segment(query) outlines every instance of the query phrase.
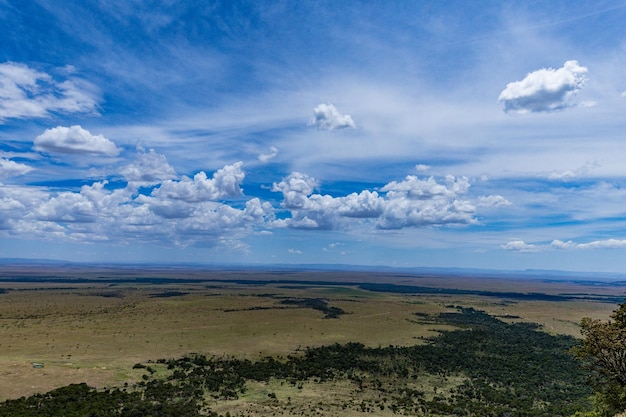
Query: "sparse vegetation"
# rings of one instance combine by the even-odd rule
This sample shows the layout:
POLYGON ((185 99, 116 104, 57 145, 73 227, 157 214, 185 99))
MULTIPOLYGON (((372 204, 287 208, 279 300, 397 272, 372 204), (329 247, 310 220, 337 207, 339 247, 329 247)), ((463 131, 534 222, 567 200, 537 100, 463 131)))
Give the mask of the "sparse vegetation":
MULTIPOLYGON (((529 323, 508 324, 470 307, 454 313, 440 313, 433 321, 460 326, 460 330, 448 331, 430 339, 428 344, 401 347, 393 346, 369 348, 360 343, 337 344, 310 348, 281 360, 268 356, 255 361, 230 357, 209 357, 197 354, 178 359, 158 360, 158 364, 167 368, 167 377, 156 376, 153 367, 137 363, 133 368, 146 370, 143 380, 135 385, 130 392, 115 390, 98 391, 83 385, 75 385, 56 390, 46 395, 5 402, 0 408, 0 415, 40 416, 43 409, 50 416, 63 400, 92 403, 96 410, 105 410, 106 414, 92 414, 88 405, 76 406, 76 415, 136 415, 137 410, 149 413, 154 409, 160 409, 159 415, 199 415, 200 411, 212 413, 210 405, 220 402, 234 402, 249 389, 248 381, 268 383, 273 380, 301 389, 312 381, 316 384, 349 382, 352 392, 343 402, 324 406, 331 414, 335 408, 365 413, 386 410, 407 415, 471 415, 482 416, 511 414, 529 416, 549 416, 568 415, 589 406, 584 400, 590 393, 584 383, 584 376, 565 352, 575 343, 572 337, 552 336, 537 330, 537 326, 529 323), (432 386, 432 394, 417 388, 421 380, 434 380, 457 379, 457 386, 432 386)), ((302 403, 291 397, 287 401, 270 391, 266 397, 276 401, 274 408, 284 411, 302 403)))
MULTIPOLYGON (((38 404, 50 402, 48 412, 73 394, 104 404, 107 400, 118 413, 134 410, 121 403, 149 397, 149 403, 138 402, 145 414, 166 415, 164 406, 157 410, 160 399, 170 398, 168 411, 175 415, 287 416, 422 415, 428 410, 432 415, 500 415, 568 415, 592 407, 586 403, 589 391, 571 357, 563 354, 576 340, 561 334, 579 335, 578 321, 585 316, 606 320, 614 306, 606 302, 623 291, 616 285, 526 282, 368 275, 352 273, 296 273, 270 274, 182 272, 173 278, 172 272, 136 271, 112 274, 100 271, 74 272, 25 277, 21 282, 17 273, 1 280, 6 290, 0 294, 0 400, 10 400, 1 406, 6 416, 21 403, 48 416, 38 404), (406 286, 471 290, 475 292, 441 291, 397 293, 365 290, 361 284, 379 280, 406 286), (508 298, 502 294, 517 293, 576 294, 557 303, 540 297, 508 298), (186 363, 201 360, 212 365, 207 368, 186 363), (193 374, 202 384, 181 381, 193 374), (195 391, 177 392, 186 385, 196 386, 195 391), (40 369, 33 368, 34 362, 46 365, 40 369)), ((68 413, 103 413, 68 408, 68 413)))

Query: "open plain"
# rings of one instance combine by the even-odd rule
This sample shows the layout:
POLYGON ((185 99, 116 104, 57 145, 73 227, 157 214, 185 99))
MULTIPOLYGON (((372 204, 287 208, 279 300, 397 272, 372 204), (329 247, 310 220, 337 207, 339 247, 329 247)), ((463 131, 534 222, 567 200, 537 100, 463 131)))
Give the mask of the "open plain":
MULTIPOLYGON (((367 347, 394 346, 413 346, 454 326, 418 319, 451 311, 457 306, 471 307, 507 322, 537 322, 545 332, 580 337, 578 322, 584 317, 606 319, 626 295, 626 283, 604 281, 527 278, 492 278, 359 272, 299 271, 212 271, 196 269, 73 267, 3 265, 0 272, 0 401, 43 392, 73 383, 84 383, 99 388, 131 384, 142 379, 143 369, 133 369, 133 365, 196 353, 254 360, 265 357, 284 357, 305 348, 357 342, 367 347)), ((275 382, 250 387, 247 393, 228 405, 214 404, 218 411, 225 407, 246 408, 246 402, 281 389, 275 382)), ((327 392, 337 395, 349 389, 335 381, 327 392)), ((288 386, 282 391, 299 390, 288 386)), ((315 390, 303 390, 314 396, 315 390)), ((454 384, 454 379, 447 379, 447 384, 454 384)))

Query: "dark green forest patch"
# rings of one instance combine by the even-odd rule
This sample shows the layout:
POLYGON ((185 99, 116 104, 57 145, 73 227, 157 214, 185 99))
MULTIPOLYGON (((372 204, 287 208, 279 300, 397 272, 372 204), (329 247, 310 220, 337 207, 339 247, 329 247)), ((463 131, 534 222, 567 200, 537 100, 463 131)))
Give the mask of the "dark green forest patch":
POLYGON ((307 308, 319 311, 324 313, 324 318, 330 319, 331 318, 337 318, 346 313, 343 309, 335 306, 329 306, 328 301, 321 298, 287 298, 280 296, 271 296, 268 298, 275 298, 280 299, 279 305, 269 306, 257 306, 240 309, 226 309, 222 312, 258 311, 256 310, 280 310, 296 308, 307 308))
MULTIPOLYGON (((135 367, 147 371, 142 381, 133 386, 99 391, 84 384, 72 385, 49 392, 0 404, 0 416, 138 416, 143 415, 180 416, 219 415, 210 409, 215 403, 226 404, 246 395, 251 383, 277 381, 304 395, 311 385, 322 387, 325 383, 343 383, 353 388, 342 404, 334 403, 336 416, 344 410, 367 413, 385 410, 410 415, 453 416, 566 416, 588 407, 587 399, 592 393, 585 383, 585 375, 566 351, 577 343, 572 337, 551 335, 538 330, 537 324, 527 323, 508 324, 483 312, 469 308, 460 308, 455 312, 443 313, 428 319, 460 328, 440 333, 425 344, 406 347, 395 346, 367 347, 359 343, 336 344, 327 346, 304 348, 286 357, 267 357, 254 361, 232 357, 212 357, 196 354, 177 359, 163 359, 147 365, 139 364, 135 367), (423 383, 434 379, 458 381, 453 384, 435 386, 423 383)), ((275 407, 292 410, 298 404, 297 397, 281 398, 272 393, 271 399, 275 407)))

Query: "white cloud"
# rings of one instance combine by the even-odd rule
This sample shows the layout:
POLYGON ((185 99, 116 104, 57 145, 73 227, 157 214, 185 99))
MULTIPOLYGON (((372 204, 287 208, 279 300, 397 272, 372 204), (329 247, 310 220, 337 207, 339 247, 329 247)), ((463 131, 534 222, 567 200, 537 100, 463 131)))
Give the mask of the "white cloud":
POLYGON ((478 207, 501 207, 510 206, 512 203, 505 198, 499 195, 491 195, 487 196, 482 196, 478 198, 478 207))
POLYGON ((429 170, 430 168, 430 166, 425 164, 416 164, 415 167, 416 171, 421 172, 425 172, 429 170))
POLYGON ((19 220, 27 214, 34 208, 39 206, 46 198, 46 193, 36 188, 31 187, 11 186, 0 184, 0 231, 6 231, 10 234, 14 234, 15 222, 19 220))
POLYGON ((406 227, 417 227, 475 223, 475 207, 468 201, 457 198, 467 192, 470 186, 468 179, 464 177, 457 179, 452 176, 447 176, 444 184, 440 184, 432 176, 426 180, 421 180, 409 174, 403 182, 392 182, 380 189, 387 192, 384 212, 378 222, 378 227, 384 229, 398 229, 406 227))
POLYGON ((269 151, 270 152, 265 154, 261 154, 258 156, 258 160, 263 163, 266 163, 275 158, 278 154, 278 148, 271 146, 269 151))
POLYGON ((150 149, 147 153, 139 147, 137 156, 134 162, 122 168, 121 173, 125 180, 129 182, 151 184, 157 183, 164 180, 173 179, 177 176, 174 169, 168 162, 165 155, 156 153, 154 149, 150 149))
POLYGON ((333 104, 327 103, 329 104, 320 104, 314 108, 314 118, 310 120, 309 125, 317 127, 318 129, 331 130, 341 129, 350 127, 351 128, 356 128, 356 126, 350 115, 344 115, 340 113, 333 104))
POLYGON ((32 217, 39 220, 61 223, 93 223, 104 220, 108 224, 120 220, 118 206, 128 203, 132 195, 124 189, 112 191, 106 190, 107 180, 80 187, 80 192, 61 192, 50 197, 31 212, 32 217))
POLYGON ((23 64, 10 62, 0 63, 0 123, 7 119, 13 118, 48 117, 50 112, 78 113, 95 113, 97 104, 92 96, 93 86, 82 80, 76 79, 70 79, 58 82, 46 73, 35 70, 23 64))
POLYGON ((87 130, 77 125, 69 127, 60 126, 46 130, 41 135, 37 136, 34 142, 34 149, 38 151, 53 154, 83 154, 92 155, 115 156, 121 152, 112 141, 101 135, 93 135, 87 130))
POLYGON ((295 228, 314 229, 332 229, 337 227, 343 218, 370 218, 377 217, 382 211, 382 201, 377 192, 363 191, 359 193, 353 193, 345 197, 333 197, 329 195, 312 194, 318 184, 315 179, 305 174, 294 172, 279 183, 274 183, 272 191, 283 193, 283 199, 282 206, 290 210, 292 217, 286 221, 289 226, 295 228))
POLYGON ((185 176, 181 181, 166 180, 156 189, 152 192, 152 196, 162 199, 181 200, 189 202, 213 201, 225 198, 231 198, 240 196, 244 193, 240 187, 245 175, 241 168, 243 163, 239 162, 231 165, 227 165, 215 172, 210 180, 204 171, 202 171, 195 175, 193 179, 185 176))
POLYGON ((359 193, 352 193, 345 197, 338 197, 334 199, 339 203, 337 209, 337 213, 342 216, 354 218, 371 218, 379 216, 384 209, 384 201, 376 191, 363 190, 359 193))
MULTIPOLYGON (((433 177, 423 180, 409 174, 404 181, 390 183, 379 190, 386 194, 382 196, 378 192, 366 190, 341 197, 334 197, 329 195, 313 194, 314 189, 318 186, 317 181, 313 178, 301 173, 294 173, 273 186, 273 191, 282 192, 284 197, 282 206, 290 211, 292 217, 278 222, 277 226, 286 226, 294 228, 319 229, 336 229, 349 226, 351 221, 371 221, 380 229, 401 229, 407 227, 416 227, 471 224, 476 222, 474 216, 476 209, 469 201, 458 198, 469 189, 469 182, 467 178, 446 177, 444 183, 439 183, 433 177)), ((487 198, 490 203, 504 205, 506 200, 492 196, 487 198)))
POLYGON ((626 248, 626 239, 621 240, 615 239, 608 239, 604 240, 594 241, 586 243, 576 243, 572 241, 567 241, 555 240, 551 243, 551 247, 559 249, 611 249, 626 248))
POLYGON ((205 187, 196 198, 189 197, 178 188, 179 194, 155 193, 149 196, 135 193, 133 185, 120 189, 108 189, 106 180, 81 187, 80 191, 53 192, 43 187, 20 187, 0 185, 0 235, 18 235, 34 238, 81 242, 111 241, 120 244, 138 242, 164 246, 171 245, 183 246, 198 245, 215 247, 222 246, 245 251, 246 245, 239 240, 274 220, 274 210, 270 203, 255 198, 249 199, 241 209, 224 203, 199 199, 209 197, 213 198, 240 193, 239 183, 243 176, 240 162, 218 170, 212 179, 195 183, 198 188, 205 187))
POLYGON ((295 209, 304 208, 308 200, 308 196, 312 194, 314 190, 318 185, 317 181, 313 178, 305 174, 294 172, 280 182, 273 184, 272 191, 278 192, 282 192, 284 197, 283 206, 289 209, 295 209))
POLYGON ((466 193, 470 186, 469 181, 466 177, 457 179, 450 175, 445 178, 446 184, 439 184, 432 176, 424 181, 413 175, 408 175, 404 181, 399 182, 393 181, 384 186, 381 191, 387 192, 387 196, 391 199, 398 198, 404 198, 418 200, 425 200, 443 197, 453 197, 459 194, 466 193))
POLYGON ((540 248, 532 244, 528 244, 521 240, 517 240, 515 241, 511 241, 505 244, 501 245, 501 248, 509 251, 520 252, 537 252, 540 248))
POLYGON ((600 163, 596 161, 591 161, 593 162, 588 162, 584 165, 574 170, 570 170, 556 171, 549 174, 548 178, 552 180, 561 180, 565 181, 570 180, 576 178, 585 176, 589 174, 594 170, 601 167, 600 163))
POLYGON ((5 179, 11 177, 27 174, 27 173, 32 171, 34 168, 24 164, 19 163, 0 157, 0 179, 5 179))
POLYGON ((521 240, 509 242, 507 244, 501 245, 501 248, 512 251, 525 252, 533 252, 544 251, 553 249, 562 250, 580 250, 603 249, 619 249, 626 248, 626 239, 614 239, 598 240, 585 243, 579 243, 569 240, 568 242, 556 239, 549 244, 540 245, 528 244, 521 240))
POLYGON ((563 67, 558 69, 546 68, 529 73, 523 80, 509 83, 499 96, 499 101, 503 103, 505 112, 519 113, 538 112, 549 112, 575 106, 571 99, 584 85, 588 69, 579 65, 577 61, 571 60, 564 63, 563 67))
POLYGON ((342 243, 335 242, 328 244, 328 246, 322 248, 322 251, 327 252, 331 250, 333 250, 342 246, 344 246, 344 244, 342 243))
POLYGON ((293 254, 300 255, 304 253, 302 251, 297 249, 290 248, 286 251, 290 254, 293 254))

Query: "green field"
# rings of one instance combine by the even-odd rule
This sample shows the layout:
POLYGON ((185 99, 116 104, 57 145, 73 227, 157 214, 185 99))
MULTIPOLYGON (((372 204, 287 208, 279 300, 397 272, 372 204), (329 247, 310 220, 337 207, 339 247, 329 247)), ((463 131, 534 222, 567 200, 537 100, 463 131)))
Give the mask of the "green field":
MULTIPOLYGON (((264 357, 284 357, 306 348, 357 342, 369 348, 419 345, 442 330, 456 329, 452 324, 420 319, 455 310, 455 306, 473 307, 508 323, 531 322, 540 324, 543 332, 579 337, 579 321, 584 316, 605 319, 616 307, 615 301, 624 296, 626 287, 609 283, 454 277, 442 277, 340 272, 263 272, 237 271, 77 269, 42 270, 3 267, 0 278, 0 401, 47 391, 67 384, 83 382, 98 388, 117 386, 140 381, 145 371, 133 368, 134 364, 181 357, 193 353, 257 360, 264 357), (400 293, 390 289, 369 290, 361 284, 393 284, 412 291, 400 293), (324 309, 342 313, 332 319, 324 309), (545 300, 546 294, 558 298, 545 300)), ((254 403, 273 411, 268 393, 310 404, 323 403, 352 394, 354 387, 347 381, 305 382, 311 389, 299 388, 272 380, 265 382, 251 382, 245 394, 233 401, 213 403, 213 409, 218 412, 251 410, 261 416, 254 403)), ((460 383, 461 377, 438 378, 426 374, 413 388, 430 393, 434 384, 444 390, 460 383)), ((344 416, 356 411, 346 410, 344 416)), ((321 414, 334 412, 319 410, 321 414)))

